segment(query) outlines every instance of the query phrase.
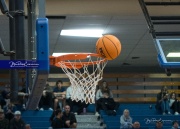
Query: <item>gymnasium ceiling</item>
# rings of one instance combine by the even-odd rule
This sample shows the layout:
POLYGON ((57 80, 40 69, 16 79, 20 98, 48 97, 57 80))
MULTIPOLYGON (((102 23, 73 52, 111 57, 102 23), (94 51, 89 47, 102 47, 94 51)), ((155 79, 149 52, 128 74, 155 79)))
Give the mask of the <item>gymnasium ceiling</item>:
MULTIPOLYGON (((148 68, 153 67, 158 69, 160 68, 157 59, 157 52, 153 40, 150 33, 144 16, 140 6, 138 0, 46 0, 46 16, 65 16, 65 18, 49 19, 50 48, 50 55, 54 52, 67 52, 71 53, 78 52, 88 52, 95 53, 95 45, 98 38, 74 37, 60 36, 61 29, 103 29, 103 34, 110 34, 114 35, 120 39, 122 46, 122 50, 120 56, 114 60, 108 62, 107 67, 125 68, 129 69, 130 68, 139 67, 148 68)), ((151 16, 180 16, 180 6, 149 6, 148 10, 151 16)), ((3 42, 4 46, 7 51, 9 50, 9 25, 8 18, 2 14, 0 17, 0 36, 3 42)), ((159 25, 155 26, 155 30, 162 31, 176 31, 180 30, 180 25, 159 25)), ((175 2, 179 2, 180 0, 146 0, 144 1, 175 2)), ((25 42, 27 42, 27 20, 25 23, 25 42)), ((7 59, 7 57, 0 55, 0 59, 7 59)), ((25 2, 26 5, 27 0, 25 2)))

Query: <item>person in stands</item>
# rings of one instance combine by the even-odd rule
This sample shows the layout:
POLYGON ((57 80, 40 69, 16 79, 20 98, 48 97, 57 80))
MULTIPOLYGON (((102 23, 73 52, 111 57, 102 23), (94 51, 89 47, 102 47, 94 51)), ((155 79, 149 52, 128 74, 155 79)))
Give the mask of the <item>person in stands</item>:
POLYGON ((74 100, 71 99, 72 91, 72 85, 68 87, 66 91, 66 105, 67 103, 70 107, 71 112, 73 112, 73 109, 76 105, 76 111, 75 109, 74 113, 79 115, 80 114, 84 111, 82 110, 88 106, 89 105, 84 102, 85 101, 81 102, 80 99, 78 102, 74 100))
POLYGON ((10 102, 10 95, 11 89, 10 91, 10 86, 8 83, 5 87, 5 88, 1 93, 2 97, 1 102, 1 108, 3 108, 9 104, 10 102))
POLYGON ((178 121, 176 120, 172 122, 172 128, 170 129, 179 129, 180 128, 179 125, 178 121))
POLYGON ((31 129, 31 128, 30 124, 26 124, 25 127, 25 129, 31 129))
POLYGON ((160 118, 160 120, 158 120, 157 119, 156 124, 154 129, 163 129, 163 122, 160 118))
POLYGON ((65 98, 66 94, 66 89, 63 87, 62 86, 63 82, 60 80, 59 79, 56 83, 56 87, 54 88, 53 93, 55 98, 54 99, 54 109, 55 111, 58 105, 58 103, 62 111, 64 106, 65 106, 65 100, 66 102, 65 98))
POLYGON ((101 109, 105 111, 107 115, 116 115, 116 112, 119 106, 120 105, 116 103, 112 97, 111 99, 108 92, 104 92, 103 94, 103 98, 100 98, 97 103, 96 107, 96 111, 100 112, 98 111, 101 109))
POLYGON ((171 114, 170 112, 169 101, 169 95, 168 90, 166 86, 164 86, 161 88, 161 92, 157 94, 157 96, 156 109, 162 111, 162 114, 165 115, 166 113, 171 114))
POLYGON ((62 120, 62 111, 59 109, 55 111, 55 117, 52 122, 51 125, 52 128, 55 129, 60 128, 64 128, 64 124, 62 120))
POLYGON ((178 100, 175 92, 172 92, 170 95, 169 101, 169 105, 172 110, 173 110, 174 114, 175 115, 179 115, 180 111, 180 101, 178 100))
POLYGON ((135 121, 133 124, 133 129, 141 129, 140 124, 138 121, 135 121))
POLYGON ((132 117, 131 119, 129 111, 130 110, 126 109, 123 111, 123 115, 121 115, 120 120, 120 125, 121 123, 120 129, 131 129, 133 125, 132 122, 132 117))
POLYGON ((97 90, 95 98, 96 98, 96 111, 95 115, 98 116, 99 116, 99 110, 103 109, 100 107, 102 106, 99 106, 101 102, 100 98, 104 98, 104 94, 103 96, 104 92, 108 93, 110 98, 113 98, 113 95, 111 91, 108 86, 108 83, 105 81, 103 81, 102 83, 102 87, 101 85, 100 88, 97 90))
POLYGON ((14 119, 14 113, 16 110, 16 106, 14 104, 10 103, 7 105, 8 106, 4 108, 5 118, 9 120, 10 121, 13 117, 14 119))
POLYGON ((70 112, 70 106, 68 105, 65 106, 65 111, 63 113, 62 119, 64 124, 64 128, 76 128, 77 126, 77 121, 75 116, 74 113, 70 112))
POLYGON ((5 118, 4 114, 4 110, 2 109, 0 109, 0 129, 9 129, 9 120, 5 118))
POLYGON ((43 91, 43 93, 39 103, 39 108, 42 112, 44 109, 44 107, 46 107, 50 110, 53 110, 53 91, 51 87, 50 87, 48 83, 47 83, 43 91))
POLYGON ((49 119, 49 120, 51 124, 54 119, 56 115, 56 111, 61 109, 60 108, 59 105, 55 111, 54 109, 49 119))
POLYGON ((24 81, 24 84, 22 88, 18 93, 19 100, 22 105, 22 110, 26 110, 26 103, 29 96, 29 94, 27 92, 26 84, 24 81))
POLYGON ((21 112, 19 111, 15 111, 14 116, 14 117, 10 122, 10 129, 24 129, 26 124, 25 123, 23 119, 21 117, 21 112))

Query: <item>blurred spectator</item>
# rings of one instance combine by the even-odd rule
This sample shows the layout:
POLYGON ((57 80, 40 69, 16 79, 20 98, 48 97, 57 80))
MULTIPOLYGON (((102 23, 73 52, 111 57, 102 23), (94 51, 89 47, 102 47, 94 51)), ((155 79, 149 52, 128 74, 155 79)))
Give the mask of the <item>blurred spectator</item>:
POLYGON ((101 85, 100 89, 97 90, 96 95, 96 101, 103 97, 103 93, 105 92, 109 94, 111 99, 112 97, 113 99, 113 95, 108 86, 108 83, 105 81, 102 82, 102 87, 101 85))
POLYGON ((26 124, 25 127, 25 129, 31 129, 31 128, 30 124, 26 124))
POLYGON ((132 122, 132 118, 130 116, 129 110, 127 109, 126 108, 123 112, 123 114, 120 118, 120 129, 131 129, 133 125, 132 122))
POLYGON ((51 124, 56 115, 56 111, 61 109, 60 108, 59 105, 55 111, 54 109, 51 115, 49 120, 50 122, 51 124))
POLYGON ((25 123, 23 119, 21 117, 21 112, 20 111, 16 111, 15 110, 14 117, 10 122, 10 129, 24 129, 25 127, 25 123))
POLYGON ((53 110, 53 92, 51 91, 53 91, 51 87, 50 87, 48 83, 47 83, 43 91, 43 93, 39 103, 39 106, 40 110, 44 110, 44 107, 48 107, 50 109, 48 110, 53 110))
POLYGON ((18 92, 18 96, 21 98, 19 98, 21 105, 22 103, 22 109, 25 110, 26 109, 26 105, 27 99, 29 95, 26 90, 26 85, 24 84, 22 89, 18 92))
POLYGON ((14 104, 10 103, 9 103, 7 107, 4 108, 5 116, 5 118, 9 120, 10 121, 13 117, 14 119, 14 113, 16 110, 16 106, 14 104))
POLYGON ((5 120, 4 114, 4 110, 2 109, 0 109, 0 129, 9 129, 9 122, 6 118, 5 120))
POLYGON ((133 124, 133 129, 141 129, 140 124, 138 121, 135 121, 133 124))
POLYGON ((56 87, 54 88, 53 93, 55 98, 54 99, 54 109, 55 111, 58 105, 59 104, 61 105, 59 105, 61 109, 62 110, 65 105, 65 103, 66 89, 63 87, 62 86, 63 82, 60 80, 59 79, 56 83, 56 87))
POLYGON ((72 114, 70 111, 70 106, 68 105, 65 106, 65 112, 64 110, 62 118, 64 125, 64 127, 67 128, 76 128, 77 126, 77 121, 75 116, 73 112, 72 114))
POLYGON ((59 110, 56 110, 55 113, 55 117, 52 122, 51 125, 52 128, 55 129, 60 128, 64 128, 64 124, 62 120, 62 112, 59 108, 59 110))
POLYGON ((163 121, 162 120, 158 120, 157 122, 156 120, 156 125, 154 129, 163 129, 163 121))
POLYGON ((10 102, 10 93, 11 89, 10 91, 10 85, 6 85, 5 88, 1 93, 2 97, 1 102, 1 106, 3 109, 5 105, 6 107, 10 102))
POLYGON ((172 122, 172 128, 170 129, 179 129, 179 125, 178 120, 177 122, 176 120, 172 122))
POLYGON ((108 93, 110 98, 113 98, 113 95, 111 91, 108 86, 108 83, 105 81, 103 81, 102 83, 102 87, 101 85, 100 87, 97 91, 96 94, 96 114, 94 115, 99 116, 99 110, 103 109, 102 108, 101 106, 97 106, 97 105, 101 105, 99 104, 101 100, 100 99, 100 98, 104 98, 104 94, 103 96, 104 92, 108 93))
POLYGON ((100 109, 104 110, 105 111, 107 115, 116 115, 116 111, 118 110, 119 104, 116 103, 113 98, 110 98, 108 92, 104 92, 103 95, 103 97, 98 100, 96 106, 96 110, 98 113, 100 109))
POLYGON ((69 86, 66 91, 66 105, 67 103, 70 107, 70 111, 73 112, 74 105, 75 107, 76 105, 77 109, 75 112, 75 115, 77 111, 77 114, 81 114, 83 112, 83 108, 85 108, 89 105, 84 102, 85 101, 81 102, 80 99, 78 102, 74 100, 71 99, 72 91, 72 86, 69 86))
POLYGON ((169 101, 169 96, 168 91, 166 86, 163 86, 160 93, 157 94, 157 98, 156 107, 157 110, 161 110, 163 115, 167 114, 165 113, 171 114, 170 111, 169 103, 168 99, 169 101))
POLYGON ((175 115, 178 115, 180 112, 180 104, 179 100, 178 100, 175 92, 172 92, 170 95, 169 101, 169 105, 170 107, 173 111, 175 115))
POLYGON ((132 129, 149 129, 149 127, 141 127, 139 122, 137 121, 136 120, 133 124, 133 125, 132 129))

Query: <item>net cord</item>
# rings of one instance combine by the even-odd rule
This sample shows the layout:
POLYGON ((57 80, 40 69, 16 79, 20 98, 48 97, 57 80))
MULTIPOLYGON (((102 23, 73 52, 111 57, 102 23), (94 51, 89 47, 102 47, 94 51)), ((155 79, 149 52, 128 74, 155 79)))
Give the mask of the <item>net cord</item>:
MULTIPOLYGON (((81 63, 83 67, 82 68, 83 70, 81 71, 80 69, 76 68, 75 63, 71 63, 71 61, 69 60, 67 61, 71 64, 72 68, 70 68, 67 66, 66 66, 64 61, 60 61, 59 64, 60 65, 62 69, 68 77, 70 81, 72 86, 72 90, 71 99, 77 101, 85 102, 86 104, 89 103, 95 103, 95 98, 96 86, 97 86, 99 81, 101 80, 103 75, 103 71, 107 63, 107 61, 103 62, 101 62, 101 58, 99 57, 97 57, 97 61, 95 64, 91 65, 93 70, 93 72, 89 72, 88 67, 90 65, 86 64, 84 65, 82 61, 80 60, 76 60, 73 62, 77 62, 77 61, 81 63)), ((93 62, 92 58, 90 56, 88 62, 93 62)))

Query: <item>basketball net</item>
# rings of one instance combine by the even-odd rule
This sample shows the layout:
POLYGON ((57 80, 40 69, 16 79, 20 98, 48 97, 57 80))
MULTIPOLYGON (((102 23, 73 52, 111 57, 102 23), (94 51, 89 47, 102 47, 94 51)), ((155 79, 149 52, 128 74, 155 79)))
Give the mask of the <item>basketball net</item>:
POLYGON ((66 74, 70 80, 72 86, 72 90, 71 99, 77 101, 85 102, 86 104, 89 103, 95 103, 95 97, 96 87, 98 83, 102 78, 103 73, 103 69, 104 69, 107 63, 107 60, 103 59, 101 58, 103 57, 95 57, 96 60, 94 60, 94 57, 90 56, 87 57, 86 62, 82 62, 85 61, 81 59, 77 59, 73 61, 73 62, 69 60, 63 61, 59 61, 58 63, 62 69, 66 74), (81 64, 81 68, 76 67, 76 64, 81 64), (87 67, 92 66, 92 72, 90 72, 89 68, 87 67), (88 58, 88 62, 87 60, 88 58))

